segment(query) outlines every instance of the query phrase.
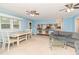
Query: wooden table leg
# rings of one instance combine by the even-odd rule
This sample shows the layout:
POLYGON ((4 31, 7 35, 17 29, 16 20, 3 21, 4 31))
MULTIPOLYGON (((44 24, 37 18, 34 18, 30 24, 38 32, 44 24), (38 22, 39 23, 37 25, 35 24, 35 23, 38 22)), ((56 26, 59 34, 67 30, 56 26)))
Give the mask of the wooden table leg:
POLYGON ((27 39, 27 33, 26 35, 26 41, 27 39))
POLYGON ((10 48, 10 42, 8 42, 8 52, 10 48))
POLYGON ((17 37, 17 46, 19 46, 19 37, 17 37))

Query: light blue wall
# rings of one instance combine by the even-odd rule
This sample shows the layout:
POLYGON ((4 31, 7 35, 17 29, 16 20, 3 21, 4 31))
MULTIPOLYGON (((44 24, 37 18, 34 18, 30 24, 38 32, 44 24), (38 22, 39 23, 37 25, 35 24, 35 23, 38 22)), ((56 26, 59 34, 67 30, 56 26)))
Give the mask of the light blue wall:
POLYGON ((75 20, 74 15, 73 17, 69 17, 64 19, 63 24, 63 31, 72 32, 76 31, 75 30, 75 21, 74 23, 75 20))
POLYGON ((21 22, 21 26, 22 30, 29 29, 29 23, 30 21, 26 19, 23 19, 21 22))
POLYGON ((75 14, 77 15, 74 15, 70 17, 64 19, 63 27, 63 31, 71 32, 75 32, 75 21, 78 16, 79 18, 79 14, 75 14))
MULTIPOLYGON (((74 15, 72 16, 71 16, 67 18, 63 19, 63 31, 68 32, 75 32, 75 21, 77 16, 78 18, 79 15, 74 15)), ((32 27, 33 33, 36 33, 37 32, 36 28, 37 24, 51 24, 55 23, 55 19, 48 19, 50 20, 46 19, 48 20, 32 20, 32 27)))
POLYGON ((32 20, 32 30, 33 34, 36 34, 37 33, 36 26, 37 28, 37 24, 54 24, 55 23, 55 19, 44 19, 38 20, 39 19, 35 20, 32 20))

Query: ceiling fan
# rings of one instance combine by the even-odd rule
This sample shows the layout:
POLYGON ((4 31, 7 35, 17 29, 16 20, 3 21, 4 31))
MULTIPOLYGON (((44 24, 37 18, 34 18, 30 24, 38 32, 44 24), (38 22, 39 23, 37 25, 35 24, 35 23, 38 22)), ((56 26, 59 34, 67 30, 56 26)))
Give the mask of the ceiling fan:
POLYGON ((79 9, 79 3, 75 4, 71 3, 63 6, 65 6, 65 8, 58 11, 63 11, 70 12, 75 9, 79 9))
POLYGON ((36 10, 30 10, 32 11, 27 11, 25 12, 31 16, 38 16, 39 14, 36 10))

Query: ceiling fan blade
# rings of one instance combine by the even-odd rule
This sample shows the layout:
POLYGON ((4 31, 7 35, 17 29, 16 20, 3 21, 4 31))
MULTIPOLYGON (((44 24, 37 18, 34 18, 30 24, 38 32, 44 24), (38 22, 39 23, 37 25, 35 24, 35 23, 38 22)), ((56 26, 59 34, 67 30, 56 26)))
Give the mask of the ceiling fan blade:
POLYGON ((32 10, 31 13, 36 13, 36 11, 34 10, 32 10))
POLYGON ((75 9, 79 9, 79 7, 72 7, 75 9))
POLYGON ((30 11, 25 11, 28 12, 30 11))
POLYGON ((79 3, 78 3, 73 6, 78 6, 79 4, 79 3))
POLYGON ((65 7, 69 7, 69 5, 64 5, 65 7))
POLYGON ((60 9, 62 10, 58 10, 61 11, 66 10, 64 9, 60 9))
POLYGON ((26 13, 30 14, 29 10, 28 12, 27 10, 26 13))
POLYGON ((39 15, 39 13, 34 13, 37 15, 39 15))
POLYGON ((74 7, 73 6, 73 3, 65 5, 65 7, 70 8, 74 7))
POLYGON ((39 15, 39 14, 36 10, 32 10, 30 11, 26 11, 27 14, 39 15))

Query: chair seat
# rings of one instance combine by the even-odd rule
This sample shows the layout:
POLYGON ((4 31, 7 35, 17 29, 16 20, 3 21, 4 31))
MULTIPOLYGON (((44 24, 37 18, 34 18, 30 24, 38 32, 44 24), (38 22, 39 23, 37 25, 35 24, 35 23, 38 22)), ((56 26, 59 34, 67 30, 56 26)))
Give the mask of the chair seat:
POLYGON ((13 43, 18 41, 15 39, 10 39, 10 41, 6 41, 5 43, 9 43, 7 42, 13 43))

